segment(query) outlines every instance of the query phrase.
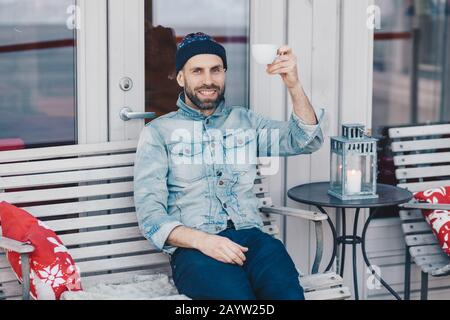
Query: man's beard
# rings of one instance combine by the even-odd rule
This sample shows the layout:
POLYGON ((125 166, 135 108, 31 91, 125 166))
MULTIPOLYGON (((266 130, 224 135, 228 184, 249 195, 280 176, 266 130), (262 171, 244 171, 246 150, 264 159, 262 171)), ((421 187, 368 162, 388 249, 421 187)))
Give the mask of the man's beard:
POLYGON ((221 88, 216 86, 212 86, 199 88, 197 91, 202 90, 215 90, 219 93, 218 94, 217 98, 213 100, 209 99, 207 99, 204 101, 200 100, 197 96, 194 91, 187 87, 185 89, 185 93, 192 103, 200 110, 211 110, 216 109, 219 105, 224 99, 225 93, 225 85, 222 90, 219 89, 221 88))

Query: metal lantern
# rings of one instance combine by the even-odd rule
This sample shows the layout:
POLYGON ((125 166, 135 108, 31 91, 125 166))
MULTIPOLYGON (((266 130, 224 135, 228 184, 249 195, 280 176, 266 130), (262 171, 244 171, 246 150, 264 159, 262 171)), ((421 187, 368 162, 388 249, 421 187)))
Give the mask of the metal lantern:
POLYGON ((331 137, 331 176, 330 187, 328 193, 342 200, 364 199, 377 198, 376 189, 377 159, 377 146, 376 148, 377 139, 365 135, 365 126, 358 124, 342 125, 342 137, 331 137))

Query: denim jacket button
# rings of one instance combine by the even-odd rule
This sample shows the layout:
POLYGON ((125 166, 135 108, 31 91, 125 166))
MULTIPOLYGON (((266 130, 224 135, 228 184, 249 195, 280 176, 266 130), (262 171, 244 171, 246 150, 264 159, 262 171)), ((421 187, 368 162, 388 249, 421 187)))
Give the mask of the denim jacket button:
POLYGON ((220 186, 224 185, 224 181, 220 180, 222 181, 219 181, 219 185, 222 185, 220 186))

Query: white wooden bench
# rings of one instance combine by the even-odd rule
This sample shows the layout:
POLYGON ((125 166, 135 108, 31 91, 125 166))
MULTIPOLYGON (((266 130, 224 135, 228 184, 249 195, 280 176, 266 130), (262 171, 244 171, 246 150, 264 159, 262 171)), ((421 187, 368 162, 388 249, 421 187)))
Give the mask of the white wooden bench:
MULTIPOLYGON (((398 186, 414 192, 422 191, 437 187, 450 185, 450 124, 430 125, 396 128, 391 128, 388 135, 393 141, 391 147, 394 157, 395 172, 398 186)), ((405 210, 400 210, 400 218, 402 222, 402 228, 405 235, 406 250, 405 273, 405 299, 410 299, 411 264, 411 260, 421 268, 421 299, 427 299, 428 293, 428 276, 438 277, 450 274, 450 259, 442 250, 434 234, 419 209, 435 209, 450 210, 450 205, 410 204, 402 205, 405 210)))
MULTIPOLYGON (((67 247, 81 271, 83 285, 98 283, 118 283, 135 275, 161 273, 171 273, 167 255, 159 252, 142 236, 137 223, 133 200, 133 167, 137 141, 67 146, 0 152, 0 201, 5 201, 21 207, 43 221, 56 232, 67 247)), ((343 286, 342 278, 334 273, 317 274, 322 254, 322 222, 328 218, 320 213, 290 208, 274 207, 268 195, 268 184, 265 178, 259 175, 255 183, 254 191, 260 202, 265 225, 265 231, 275 236, 279 233, 272 214, 280 214, 309 220, 315 224, 317 237, 317 251, 312 275, 304 275, 299 279, 305 290, 307 299, 345 299, 350 297, 350 290, 343 286)), ((16 279, 3 253, 0 254, 0 299, 29 299, 27 281, 21 286, 16 279)), ((22 266, 24 274, 28 273, 27 256, 34 248, 0 236, 0 246, 22 254, 22 266)))

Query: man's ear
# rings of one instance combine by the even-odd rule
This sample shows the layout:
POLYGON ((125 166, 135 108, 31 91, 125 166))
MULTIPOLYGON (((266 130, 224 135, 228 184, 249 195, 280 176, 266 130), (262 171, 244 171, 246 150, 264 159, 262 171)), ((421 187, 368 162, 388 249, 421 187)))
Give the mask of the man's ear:
POLYGON ((179 71, 178 75, 177 76, 177 81, 180 87, 184 88, 184 76, 183 71, 179 71))

